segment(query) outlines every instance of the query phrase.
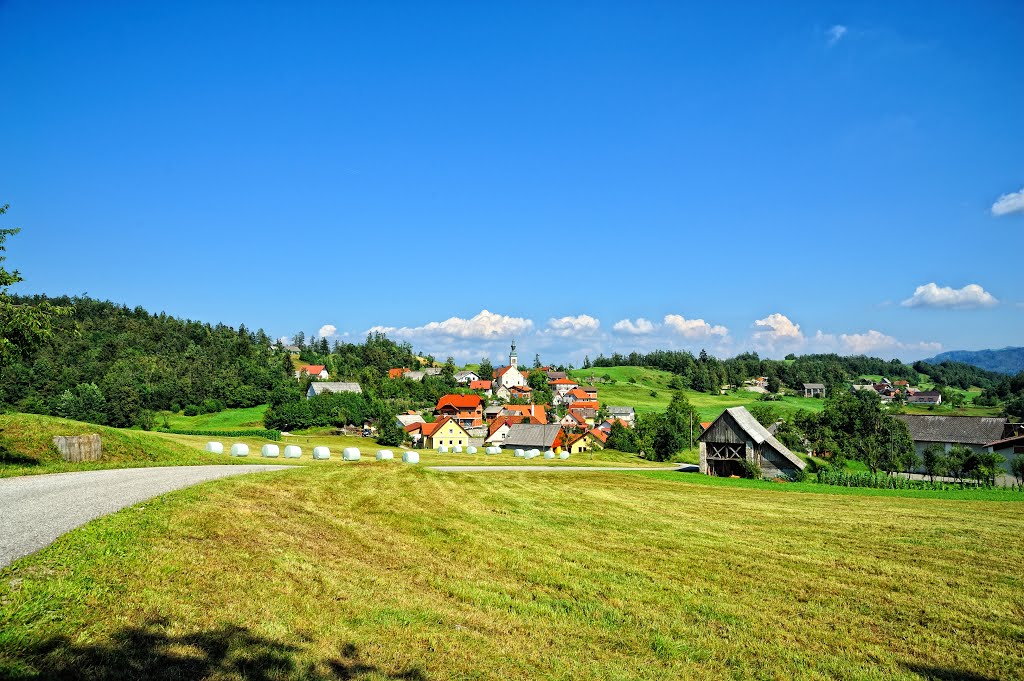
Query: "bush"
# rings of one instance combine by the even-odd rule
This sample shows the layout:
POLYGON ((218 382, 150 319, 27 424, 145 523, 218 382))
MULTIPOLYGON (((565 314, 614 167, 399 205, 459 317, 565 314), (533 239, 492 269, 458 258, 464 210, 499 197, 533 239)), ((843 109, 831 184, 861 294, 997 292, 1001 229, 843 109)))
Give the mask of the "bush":
POLYGON ((155 414, 150 410, 143 409, 138 413, 137 423, 143 431, 151 431, 155 426, 155 414))
POLYGON ((197 416, 201 413, 199 405, 189 404, 184 407, 183 412, 183 416, 197 416))
POLYGON ((240 438, 245 437, 252 437, 261 438, 274 441, 281 441, 282 438, 281 431, 273 429, 228 430, 197 430, 179 429, 159 428, 160 432, 164 432, 173 434, 203 436, 234 437, 240 438))
POLYGON ((745 477, 752 479, 761 479, 763 476, 762 470, 759 463, 750 459, 743 459, 742 464, 745 477))

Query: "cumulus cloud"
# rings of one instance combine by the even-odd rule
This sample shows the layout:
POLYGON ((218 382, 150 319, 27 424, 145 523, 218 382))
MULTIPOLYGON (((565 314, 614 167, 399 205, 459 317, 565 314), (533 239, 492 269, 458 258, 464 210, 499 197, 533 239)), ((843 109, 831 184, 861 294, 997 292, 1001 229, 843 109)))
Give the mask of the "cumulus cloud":
POLYGON ((655 325, 650 321, 642 317, 636 319, 635 322, 628 319, 624 319, 617 322, 613 326, 613 330, 634 335, 643 335, 653 333, 655 329, 655 325))
POLYGON ((765 318, 754 321, 754 326, 760 329, 753 334, 753 340, 760 345, 772 347, 776 345, 798 345, 803 343, 805 339, 800 329, 800 325, 793 322, 787 317, 779 313, 773 313, 765 318))
POLYGON ((548 320, 548 332, 554 335, 562 337, 569 337, 584 334, 588 334, 596 332, 600 326, 600 321, 592 316, 583 314, 576 316, 566 316, 559 318, 552 318, 548 320))
POLYGON ((318 335, 321 338, 327 338, 336 335, 337 329, 335 325, 330 324, 326 324, 319 328, 318 335))
POLYGON ((493 339, 512 336, 525 333, 533 329, 533 320, 502 315, 483 310, 472 318, 451 317, 441 322, 430 322, 422 326, 414 327, 396 327, 376 326, 369 329, 369 333, 378 332, 401 337, 410 338, 440 336, 462 339, 493 339))
POLYGON ((995 201, 991 207, 991 212, 993 216, 1002 216, 1017 212, 1024 212, 1024 187, 1020 191, 1003 194, 995 201))
POLYGON ((891 336, 885 334, 876 330, 869 330, 865 333, 851 334, 840 334, 839 339, 844 351, 850 354, 869 354, 884 351, 907 351, 905 350, 936 352, 942 349, 941 343, 935 342, 904 343, 891 336))
POLYGON ((681 335, 686 338, 706 338, 714 336, 718 336, 723 337, 728 335, 729 331, 725 326, 708 324, 704 319, 693 319, 689 320, 680 315, 670 314, 665 316, 663 322, 665 327, 681 335))
POLYGON ((825 33, 827 38, 828 46, 830 47, 835 45, 845 36, 848 31, 847 27, 843 25, 837 24, 828 28, 825 33))
POLYGON ((291 345, 290 340, 288 336, 282 336, 278 338, 278 340, 282 345, 291 345))
POLYGON ((971 308, 982 307, 990 307, 998 304, 998 300, 978 284, 969 284, 960 289, 955 289, 951 287, 940 287, 934 282, 917 287, 913 295, 902 302, 902 306, 909 307, 971 308))

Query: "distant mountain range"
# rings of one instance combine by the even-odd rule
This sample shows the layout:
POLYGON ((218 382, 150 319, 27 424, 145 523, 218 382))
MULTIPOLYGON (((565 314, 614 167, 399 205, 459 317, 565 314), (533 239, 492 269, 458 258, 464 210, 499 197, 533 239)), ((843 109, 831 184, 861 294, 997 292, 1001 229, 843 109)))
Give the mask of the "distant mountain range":
POLYGON ((1024 370, 1024 347, 1008 347, 998 350, 958 351, 950 351, 941 353, 932 358, 923 361, 932 364, 948 361, 960 362, 991 371, 1012 375, 1019 373, 1024 370))

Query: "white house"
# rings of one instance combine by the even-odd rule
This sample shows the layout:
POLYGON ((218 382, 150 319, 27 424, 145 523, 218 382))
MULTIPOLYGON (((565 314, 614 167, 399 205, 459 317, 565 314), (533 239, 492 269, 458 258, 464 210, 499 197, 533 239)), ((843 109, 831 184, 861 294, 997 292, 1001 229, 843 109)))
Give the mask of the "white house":
POLYGON ((307 399, 325 392, 336 393, 350 392, 351 393, 362 393, 360 385, 355 382, 311 382, 307 392, 307 399))
POLYGON ((307 374, 315 379, 326 380, 329 378, 329 373, 324 365, 300 365, 295 372, 295 378, 297 379, 301 378, 303 374, 307 374))
POLYGON ((518 359, 515 349, 515 343, 513 340, 509 360, 509 365, 499 368, 494 371, 495 388, 495 395, 501 394, 500 388, 505 388, 507 395, 507 390, 516 386, 523 386, 527 385, 526 377, 518 370, 518 359))
POLYGON ((481 380, 478 374, 472 371, 463 370, 456 373, 454 377, 458 384, 468 385, 472 382, 481 380))

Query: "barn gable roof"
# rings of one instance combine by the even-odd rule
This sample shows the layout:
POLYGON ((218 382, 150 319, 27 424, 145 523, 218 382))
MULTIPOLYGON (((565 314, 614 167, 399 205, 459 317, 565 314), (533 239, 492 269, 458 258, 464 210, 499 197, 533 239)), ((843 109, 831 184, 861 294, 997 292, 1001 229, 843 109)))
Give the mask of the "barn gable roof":
POLYGON ((900 414, 895 416, 906 423, 912 439, 917 442, 930 442, 983 445, 1002 439, 1006 418, 961 416, 917 415, 900 414))
POLYGON ((549 448, 555 445, 561 435, 561 426, 554 424, 549 425, 539 424, 528 424, 523 423, 512 425, 503 445, 507 447, 538 448, 549 448))
POLYGON ((765 427, 761 425, 745 407, 740 406, 726 409, 698 438, 698 442, 704 440, 712 430, 712 426, 728 414, 735 422, 738 427, 758 445, 765 444, 802 470, 807 464, 775 438, 765 427))
POLYGON ((362 392, 360 385, 355 382, 314 382, 310 384, 310 388, 317 396, 324 392, 339 393, 347 392, 358 393, 362 392))

